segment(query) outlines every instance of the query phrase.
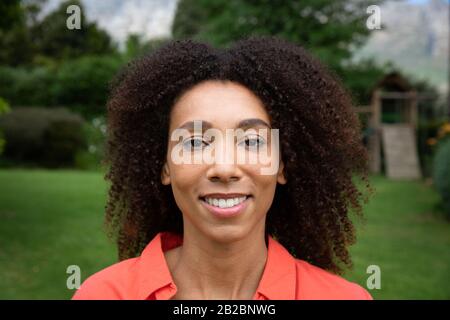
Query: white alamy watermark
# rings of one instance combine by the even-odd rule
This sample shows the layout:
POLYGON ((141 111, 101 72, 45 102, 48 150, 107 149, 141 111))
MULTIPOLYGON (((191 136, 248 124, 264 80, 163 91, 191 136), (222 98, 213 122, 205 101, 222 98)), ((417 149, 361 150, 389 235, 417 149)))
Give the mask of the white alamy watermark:
POLYGON ((66 287, 70 290, 79 289, 79 288, 81 284, 81 270, 79 266, 77 265, 69 265, 66 270, 66 273, 70 275, 69 276, 66 281, 66 287))
POLYGON ((377 265, 369 265, 366 270, 366 274, 370 274, 366 282, 367 288, 371 290, 376 289, 381 289, 381 270, 379 266, 377 265))
POLYGON ((381 8, 377 5, 371 5, 367 7, 366 13, 370 15, 366 21, 366 27, 370 30, 377 30, 381 29, 381 8))
POLYGON ((234 164, 243 165, 247 164, 260 166, 260 175, 273 175, 278 172, 280 159, 279 146, 279 130, 266 128, 257 130, 252 128, 245 130, 240 128, 236 129, 226 129, 225 134, 220 130, 213 128, 209 128, 204 131, 200 120, 194 120, 193 133, 187 129, 181 128, 174 129, 171 135, 170 140, 174 142, 179 142, 172 148, 171 155, 171 159, 173 163, 178 165, 183 164, 234 164))
POLYGON ((81 28, 81 8, 77 5, 71 5, 67 7, 66 12, 66 13, 71 15, 66 19, 66 25, 69 30, 73 30, 75 29, 80 30, 81 28))

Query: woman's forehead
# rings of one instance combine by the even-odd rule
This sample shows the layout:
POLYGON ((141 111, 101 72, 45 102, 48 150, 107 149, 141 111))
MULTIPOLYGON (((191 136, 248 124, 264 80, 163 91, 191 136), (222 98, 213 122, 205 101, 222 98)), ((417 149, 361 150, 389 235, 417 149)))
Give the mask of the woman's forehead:
POLYGON ((206 81, 195 86, 183 94, 176 102, 171 113, 171 128, 175 129, 188 122, 199 120, 210 123, 214 127, 219 127, 234 128, 245 119, 258 119, 270 125, 270 118, 261 100, 251 91, 243 85, 229 81, 206 81))

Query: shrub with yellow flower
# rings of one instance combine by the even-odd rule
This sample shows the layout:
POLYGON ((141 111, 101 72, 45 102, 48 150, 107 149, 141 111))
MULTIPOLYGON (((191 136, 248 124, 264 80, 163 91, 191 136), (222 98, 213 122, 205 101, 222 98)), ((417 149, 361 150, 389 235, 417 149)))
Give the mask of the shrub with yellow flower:
MULTIPOLYGON (((9 112, 10 112, 10 107, 8 103, 2 98, 0 96, 0 116, 9 112)), ((6 143, 3 132, 0 129, 0 155, 1 155, 4 149, 6 143)))
POLYGON ((450 124, 448 120, 438 129, 437 137, 432 139, 431 143, 436 150, 433 163, 433 183, 440 194, 442 201, 441 203, 447 218, 450 220, 450 124))
POLYGON ((429 146, 434 146, 441 142, 442 142, 450 137, 450 123, 448 120, 442 124, 438 129, 436 137, 428 138, 426 142, 429 146))

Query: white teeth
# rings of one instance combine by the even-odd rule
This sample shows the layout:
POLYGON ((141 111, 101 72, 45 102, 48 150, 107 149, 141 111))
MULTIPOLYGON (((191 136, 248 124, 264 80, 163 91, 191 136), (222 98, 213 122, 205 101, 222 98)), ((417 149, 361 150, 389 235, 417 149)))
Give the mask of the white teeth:
POLYGON ((205 201, 210 205, 222 208, 229 208, 237 205, 241 203, 246 200, 247 196, 243 196, 243 197, 230 198, 226 199, 216 198, 205 198, 205 201))

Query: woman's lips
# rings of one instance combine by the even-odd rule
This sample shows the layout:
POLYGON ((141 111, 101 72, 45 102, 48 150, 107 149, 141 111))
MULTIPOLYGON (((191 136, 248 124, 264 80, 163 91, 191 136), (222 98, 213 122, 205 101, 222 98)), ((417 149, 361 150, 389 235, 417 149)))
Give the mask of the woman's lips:
POLYGON ((232 207, 226 208, 222 208, 211 205, 208 203, 202 198, 200 200, 203 205, 214 215, 220 218, 225 218, 237 216, 243 212, 247 206, 250 198, 251 198, 251 196, 247 196, 247 198, 242 202, 232 207))

